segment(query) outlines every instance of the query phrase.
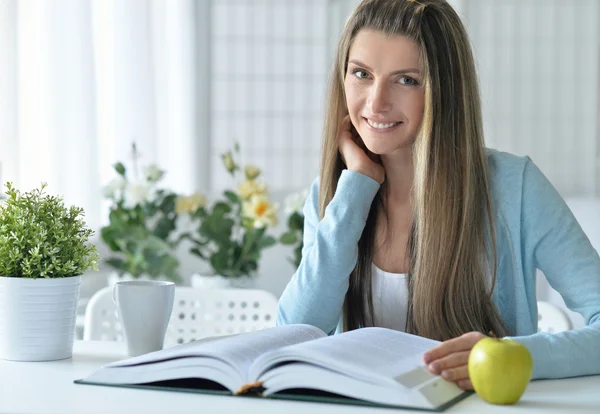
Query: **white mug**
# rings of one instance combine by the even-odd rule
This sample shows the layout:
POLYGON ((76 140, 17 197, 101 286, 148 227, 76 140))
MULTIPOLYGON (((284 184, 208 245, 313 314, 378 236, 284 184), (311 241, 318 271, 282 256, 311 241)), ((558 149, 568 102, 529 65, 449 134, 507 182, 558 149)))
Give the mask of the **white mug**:
POLYGON ((160 281, 124 281, 115 283, 113 290, 113 300, 117 306, 119 318, 127 345, 129 356, 135 356, 161 350, 163 346, 166 332, 172 312, 174 300, 175 286, 174 282, 160 281))

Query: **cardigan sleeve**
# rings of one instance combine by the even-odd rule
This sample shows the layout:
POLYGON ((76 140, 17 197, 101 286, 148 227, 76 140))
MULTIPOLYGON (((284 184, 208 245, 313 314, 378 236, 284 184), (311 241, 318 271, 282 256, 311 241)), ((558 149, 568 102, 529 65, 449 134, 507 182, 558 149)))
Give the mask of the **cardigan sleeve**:
POLYGON ((371 204, 380 186, 376 181, 360 173, 344 170, 340 176, 335 194, 325 211, 323 219, 319 218, 318 204, 319 198, 319 185, 317 179, 313 184, 303 210, 305 218, 302 257, 300 265, 283 292, 278 304, 277 325, 304 323, 315 326, 330 334, 334 333, 340 319, 345 296, 349 286, 349 276, 356 266, 358 251, 358 243, 367 220, 371 204))
POLYGON ((596 374, 600 374, 600 258, 565 202, 549 181, 532 161, 528 160, 525 166, 523 179, 521 219, 524 254, 532 255, 535 266, 543 272, 551 286, 561 294, 569 308, 583 315, 587 325, 580 329, 551 334, 541 333, 510 338, 524 344, 531 352, 534 363, 533 378, 557 378, 596 374))

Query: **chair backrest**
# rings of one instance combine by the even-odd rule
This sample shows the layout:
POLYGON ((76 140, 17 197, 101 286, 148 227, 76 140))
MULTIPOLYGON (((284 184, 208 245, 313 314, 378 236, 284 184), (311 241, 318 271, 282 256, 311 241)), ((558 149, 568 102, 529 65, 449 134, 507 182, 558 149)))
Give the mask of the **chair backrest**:
POLYGON ((557 306, 545 301, 537 301, 538 313, 538 332, 555 333, 572 329, 571 321, 565 312, 557 306))
MULTIPOLYGON (((165 340, 165 347, 176 345, 207 337, 233 334, 254 331, 274 326, 276 321, 277 299, 270 293, 262 290, 244 289, 204 289, 185 287, 176 287, 173 310, 165 340)), ((90 300, 85 314, 84 331, 84 340, 107 340, 120 341, 124 340, 118 317, 116 306, 112 299, 112 287, 100 289, 90 300)))

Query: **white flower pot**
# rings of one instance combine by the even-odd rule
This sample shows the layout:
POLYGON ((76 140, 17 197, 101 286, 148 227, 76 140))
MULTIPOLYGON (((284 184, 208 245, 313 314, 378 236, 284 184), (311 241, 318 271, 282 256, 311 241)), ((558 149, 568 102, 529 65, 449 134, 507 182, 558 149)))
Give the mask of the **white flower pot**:
POLYGON ((46 361, 70 358, 72 354, 77 306, 81 281, 81 276, 51 279, 40 278, 36 279, 25 278, 5 277, 0 276, 0 359, 19 361, 46 361))
POLYGON ((190 279, 191 286, 195 288, 214 289, 219 289, 232 287, 230 285, 230 279, 224 277, 220 275, 209 275, 193 274, 190 279))
POLYGON ((247 276, 242 276, 242 277, 230 279, 230 284, 232 288, 245 289, 254 289, 256 286, 256 281, 254 278, 247 276))

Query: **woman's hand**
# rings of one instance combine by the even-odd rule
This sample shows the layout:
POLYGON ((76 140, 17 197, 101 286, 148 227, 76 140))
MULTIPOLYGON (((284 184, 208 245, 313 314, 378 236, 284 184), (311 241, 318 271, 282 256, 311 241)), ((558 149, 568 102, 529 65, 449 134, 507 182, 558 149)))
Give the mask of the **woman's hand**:
POLYGON ((382 184, 385 178, 385 171, 377 156, 369 152, 362 142, 359 137, 353 137, 350 118, 348 114, 342 121, 338 134, 339 150, 343 160, 346 165, 348 170, 358 172, 371 178, 382 184))
POLYGON ((469 332, 457 338, 445 341, 441 344, 425 353, 424 360, 428 366, 431 373, 442 376, 446 380, 455 382, 462 390, 472 390, 473 388, 468 371, 468 360, 472 347, 479 341, 487 336, 479 332, 469 332))

